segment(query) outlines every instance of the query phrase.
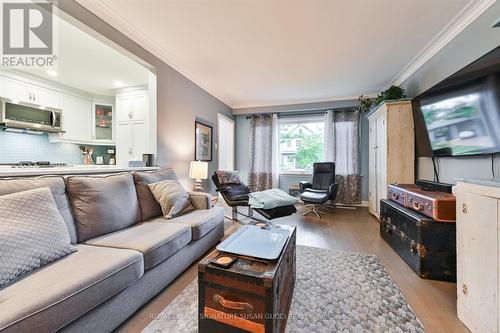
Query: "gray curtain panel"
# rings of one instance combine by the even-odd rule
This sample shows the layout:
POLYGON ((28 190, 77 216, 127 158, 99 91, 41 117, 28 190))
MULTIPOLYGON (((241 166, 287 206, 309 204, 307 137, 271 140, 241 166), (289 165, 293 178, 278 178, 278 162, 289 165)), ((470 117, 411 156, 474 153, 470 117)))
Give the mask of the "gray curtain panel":
POLYGON ((361 187, 360 164, 359 129, 359 112, 354 110, 334 111, 334 134, 334 145, 333 143, 334 150, 333 157, 336 164, 336 181, 338 184, 338 192, 336 202, 346 204, 359 204, 361 201, 361 187))
POLYGON ((249 146, 250 162, 249 169, 248 184, 252 191, 260 191, 272 188, 272 115, 254 115, 251 119, 250 129, 249 146))

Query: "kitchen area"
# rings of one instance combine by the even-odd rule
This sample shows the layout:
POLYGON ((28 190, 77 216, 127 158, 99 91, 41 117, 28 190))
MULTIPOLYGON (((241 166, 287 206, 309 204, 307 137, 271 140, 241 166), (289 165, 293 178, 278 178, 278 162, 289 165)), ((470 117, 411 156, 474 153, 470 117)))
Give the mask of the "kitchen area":
POLYGON ((27 176, 33 175, 107 173, 154 168, 157 153, 156 130, 156 76, 152 67, 119 47, 70 17, 56 16, 57 66, 49 68, 34 67, 30 68, 0 69, 0 177, 27 176))

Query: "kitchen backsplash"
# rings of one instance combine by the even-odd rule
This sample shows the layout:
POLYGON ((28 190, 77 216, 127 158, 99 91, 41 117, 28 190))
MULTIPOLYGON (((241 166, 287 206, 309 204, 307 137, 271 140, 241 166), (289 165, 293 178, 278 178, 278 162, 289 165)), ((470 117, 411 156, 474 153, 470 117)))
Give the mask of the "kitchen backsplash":
MULTIPOLYGON (((55 163, 65 163, 74 165, 83 164, 83 156, 78 144, 66 143, 50 143, 48 139, 48 134, 39 135, 4 132, 0 132, 0 163, 16 163, 22 161, 49 161, 55 163)), ((95 162, 95 156, 104 156, 105 165, 108 163, 109 156, 106 149, 115 147, 97 146, 88 146, 94 148, 94 152, 93 156, 95 162)))

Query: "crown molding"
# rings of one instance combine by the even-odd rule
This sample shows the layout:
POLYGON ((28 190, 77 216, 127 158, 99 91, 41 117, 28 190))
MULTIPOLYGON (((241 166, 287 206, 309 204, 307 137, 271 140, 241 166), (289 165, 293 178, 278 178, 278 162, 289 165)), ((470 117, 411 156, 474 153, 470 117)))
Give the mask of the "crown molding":
POLYGON ((168 65, 207 92, 228 106, 232 108, 232 100, 226 96, 221 96, 210 89, 206 83, 196 79, 184 65, 162 46, 146 34, 142 32, 140 28, 135 25, 129 20, 118 14, 109 6, 104 1, 86 0, 74 0, 79 4, 116 29, 135 43, 150 53, 164 62, 168 65))
POLYGON ((495 0, 471 0, 438 34, 395 76, 387 86, 388 88, 392 85, 400 85, 403 83, 430 59, 442 49, 454 38, 475 20, 493 4, 497 1, 495 0))
MULTIPOLYGON (((320 98, 308 98, 289 100, 281 100, 269 102, 262 102, 235 104, 233 108, 233 115, 244 114, 248 113, 246 109, 262 108, 283 107, 288 105, 292 107, 289 111, 296 111, 292 108, 302 104, 318 104, 332 102, 337 102, 353 100, 358 100, 359 96, 332 96, 334 95, 320 98)), ((377 95, 377 93, 371 93, 363 94, 364 97, 375 98, 377 95)))

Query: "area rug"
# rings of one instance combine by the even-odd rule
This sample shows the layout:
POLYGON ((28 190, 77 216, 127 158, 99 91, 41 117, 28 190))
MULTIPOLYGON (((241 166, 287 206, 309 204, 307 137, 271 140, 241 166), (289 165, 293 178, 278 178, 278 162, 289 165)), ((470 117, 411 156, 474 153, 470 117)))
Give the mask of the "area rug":
MULTIPOLYGON (((392 279, 387 273, 377 256, 308 247, 297 246, 297 270, 296 283, 286 331, 290 333, 307 332, 329 333, 334 332, 411 332, 422 333, 426 331, 392 279)), ((197 280, 195 280, 159 314, 151 314, 152 322, 142 331, 146 333, 174 332, 183 333, 197 333, 197 280)))

